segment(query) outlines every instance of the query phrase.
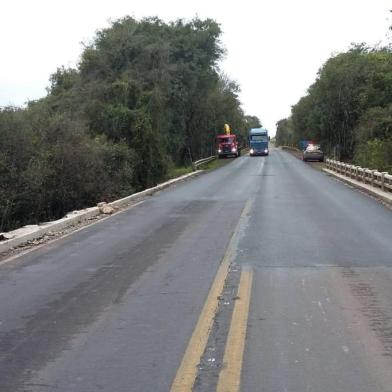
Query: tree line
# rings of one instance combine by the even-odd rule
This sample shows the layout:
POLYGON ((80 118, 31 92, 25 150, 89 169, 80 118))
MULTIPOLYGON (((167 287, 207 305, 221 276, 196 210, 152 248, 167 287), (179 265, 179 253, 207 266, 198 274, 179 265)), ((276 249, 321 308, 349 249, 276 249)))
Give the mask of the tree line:
POLYGON ((218 23, 210 19, 179 20, 167 23, 157 18, 137 19, 126 17, 111 23, 110 27, 98 31, 90 44, 85 45, 78 66, 74 68, 61 67, 51 76, 47 96, 39 100, 28 102, 25 108, 7 107, 0 109, 0 231, 6 231, 28 223, 34 223, 61 217, 69 211, 93 205, 98 201, 119 198, 155 184, 165 179, 171 168, 187 165, 192 161, 212 154, 215 134, 221 133, 225 123, 229 123, 244 143, 249 128, 260 123, 257 117, 244 115, 238 96, 239 86, 221 72, 218 65, 225 53, 220 40, 221 30, 218 23))
POLYGON ((292 108, 291 117, 278 121, 277 128, 276 141, 278 145, 298 145, 299 140, 312 140, 321 145, 328 155, 366 167, 375 169, 392 171, 392 51, 390 46, 382 47, 369 47, 364 44, 354 45, 346 52, 337 54, 329 59, 322 67, 315 82, 309 88, 306 95, 299 100, 292 108))

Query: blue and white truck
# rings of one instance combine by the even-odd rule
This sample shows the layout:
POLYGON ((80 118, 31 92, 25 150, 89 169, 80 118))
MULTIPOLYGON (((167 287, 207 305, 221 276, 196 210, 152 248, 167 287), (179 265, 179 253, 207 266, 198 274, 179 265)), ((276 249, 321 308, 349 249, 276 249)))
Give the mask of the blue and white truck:
POLYGON ((250 152, 250 156, 261 155, 269 155, 268 138, 268 130, 265 128, 252 128, 249 132, 249 140, 250 152))

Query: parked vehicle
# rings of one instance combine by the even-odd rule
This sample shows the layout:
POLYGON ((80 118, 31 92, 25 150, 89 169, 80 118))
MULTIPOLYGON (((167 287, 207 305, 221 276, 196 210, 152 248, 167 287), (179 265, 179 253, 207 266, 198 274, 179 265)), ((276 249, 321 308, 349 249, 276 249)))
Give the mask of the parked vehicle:
POLYGON ((240 155, 240 151, 236 135, 232 134, 223 134, 221 135, 217 135, 215 140, 216 148, 216 153, 218 156, 218 158, 221 158, 230 156, 235 157, 239 157, 240 155))
POLYGON ((306 140, 302 139, 304 140, 300 140, 298 144, 298 148, 302 151, 305 151, 308 146, 308 145, 315 144, 316 144, 316 143, 310 140, 306 140))
POLYGON ((268 138, 268 130, 264 128, 252 128, 249 132, 249 134, 250 156, 261 155, 269 155, 268 138))
POLYGON ((303 161, 316 161, 323 162, 324 160, 324 153, 321 149, 319 145, 311 144, 309 144, 303 153, 303 161))

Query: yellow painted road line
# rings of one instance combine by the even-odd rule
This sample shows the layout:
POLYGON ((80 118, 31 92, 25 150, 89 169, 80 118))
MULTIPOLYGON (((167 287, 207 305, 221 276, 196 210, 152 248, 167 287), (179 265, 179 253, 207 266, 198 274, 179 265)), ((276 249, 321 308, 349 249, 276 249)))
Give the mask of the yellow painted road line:
POLYGON ((252 270, 248 269, 242 271, 238 291, 238 298, 235 303, 224 355, 223 363, 223 367, 219 375, 217 388, 217 392, 238 392, 240 389, 241 374, 246 335, 251 293, 252 282, 253 274, 252 270))
POLYGON ((220 266, 214 281, 195 328, 190 340, 182 361, 172 385, 171 392, 190 392, 194 384, 198 371, 197 366, 200 362, 200 359, 204 352, 206 347, 210 331, 212 328, 214 318, 219 302, 218 298, 222 292, 227 275, 230 263, 229 259, 227 257, 220 266))
POLYGON ((197 366, 205 350, 214 319, 219 303, 219 297, 222 293, 229 270, 230 265, 235 255, 238 238, 238 233, 244 218, 251 208, 252 201, 248 200, 242 212, 239 220, 232 236, 221 264, 215 278, 192 335, 179 368, 178 369, 170 390, 172 392, 191 392, 198 372, 197 366))

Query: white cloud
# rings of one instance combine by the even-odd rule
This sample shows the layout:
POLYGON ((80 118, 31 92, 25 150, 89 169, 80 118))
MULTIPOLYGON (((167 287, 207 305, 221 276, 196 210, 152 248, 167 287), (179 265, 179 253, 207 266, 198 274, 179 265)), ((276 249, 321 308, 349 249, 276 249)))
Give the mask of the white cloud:
POLYGON ((349 0, 341 1, 308 0, 242 1, 230 3, 226 1, 201 0, 190 2, 176 0, 112 1, 71 0, 67 2, 39 0, 20 0, 1 5, 0 41, 2 52, 0 67, 0 106, 12 103, 19 105, 30 99, 34 99, 44 95, 50 74, 60 65, 75 65, 82 50, 81 41, 87 42, 93 37, 96 30, 108 26, 108 20, 130 15, 138 17, 157 15, 167 21, 181 17, 190 18, 196 15, 202 18, 211 17, 221 23, 223 31, 222 41, 228 52, 226 59, 222 62, 222 69, 238 82, 242 89, 241 98, 245 112, 258 115, 267 127, 274 131, 276 121, 290 113, 290 106, 296 103, 316 77, 317 71, 333 52, 346 50, 352 42, 366 42, 373 44, 385 39, 390 22, 389 13, 389 0, 349 0))

